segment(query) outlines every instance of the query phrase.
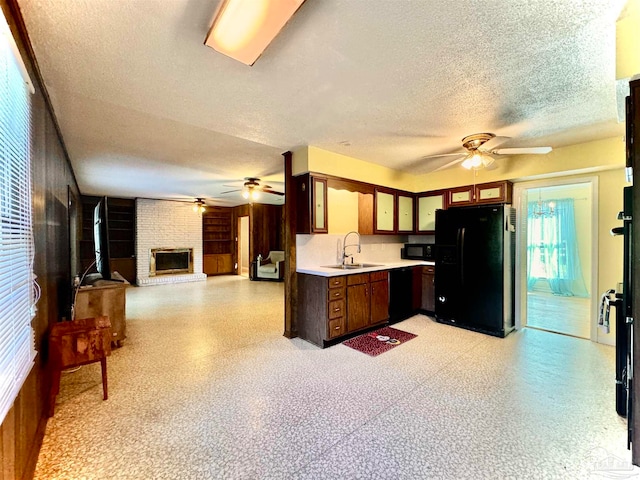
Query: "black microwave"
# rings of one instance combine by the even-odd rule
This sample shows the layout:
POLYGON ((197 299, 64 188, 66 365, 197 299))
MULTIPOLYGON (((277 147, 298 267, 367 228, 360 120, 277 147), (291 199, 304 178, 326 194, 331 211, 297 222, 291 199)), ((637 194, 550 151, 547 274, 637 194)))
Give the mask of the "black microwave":
POLYGON ((401 250, 401 258, 404 259, 420 260, 435 261, 435 244, 415 244, 407 243, 401 250))

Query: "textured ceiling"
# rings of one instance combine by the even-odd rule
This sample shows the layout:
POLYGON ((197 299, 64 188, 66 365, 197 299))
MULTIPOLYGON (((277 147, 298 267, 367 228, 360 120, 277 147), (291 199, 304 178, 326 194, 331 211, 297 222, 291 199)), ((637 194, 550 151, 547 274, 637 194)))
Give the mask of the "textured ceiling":
POLYGON ((174 198, 189 197, 225 198, 225 204, 243 203, 239 196, 219 194, 247 176, 257 176, 282 189, 282 152, 307 144, 413 173, 427 173, 436 164, 421 157, 458 150, 461 137, 484 130, 512 138, 500 147, 542 145, 559 146, 622 134, 622 127, 617 122, 615 72, 615 23, 624 0, 501 0, 320 0, 307 0, 286 27, 251 68, 202 45, 219 0, 18 0, 82 193, 133 197, 174 198))

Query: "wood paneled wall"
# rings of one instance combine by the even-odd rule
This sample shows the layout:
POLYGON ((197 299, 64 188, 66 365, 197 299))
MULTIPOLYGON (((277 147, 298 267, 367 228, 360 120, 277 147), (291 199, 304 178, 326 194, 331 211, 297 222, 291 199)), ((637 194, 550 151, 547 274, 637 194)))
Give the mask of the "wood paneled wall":
POLYGON ((36 254, 34 268, 42 293, 33 322, 38 350, 35 365, 25 382, 12 408, 0 427, 0 480, 32 478, 47 421, 45 405, 50 385, 49 377, 46 372, 46 347, 48 327, 68 311, 71 286, 68 206, 70 193, 79 199, 78 187, 54 118, 51 113, 48 100, 39 80, 36 66, 29 60, 32 56, 18 8, 14 0, 0 0, 0 5, 11 27, 37 92, 32 97, 32 131, 33 217, 36 254))
MULTIPOLYGON (((237 227, 237 218, 244 216, 249 216, 249 234, 250 238, 249 249, 249 261, 254 261, 258 254, 262 254, 263 258, 267 256, 270 250, 284 250, 284 237, 283 206, 259 204, 248 204, 234 207, 234 218, 233 222, 234 238, 238 236, 237 227)), ((238 263, 237 250, 234 253, 234 262, 238 263)))
POLYGON ((283 225, 282 217, 283 211, 283 206, 257 204, 252 204, 252 214, 250 217, 250 233, 251 237, 250 258, 254 259, 259 254, 266 258, 270 250, 284 250, 282 229, 283 225))

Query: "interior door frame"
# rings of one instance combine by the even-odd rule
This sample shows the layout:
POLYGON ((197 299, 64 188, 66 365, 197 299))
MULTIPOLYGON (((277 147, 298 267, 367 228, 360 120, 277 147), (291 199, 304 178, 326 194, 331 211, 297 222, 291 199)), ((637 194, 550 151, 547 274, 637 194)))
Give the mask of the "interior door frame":
POLYGON ((249 221, 249 215, 237 215, 236 244, 236 257, 237 261, 236 266, 236 275, 242 275, 242 250, 246 247, 248 254, 248 276, 251 277, 251 263, 249 234, 247 234, 246 239, 242 234, 242 219, 247 217, 247 222, 250 228, 249 221))
POLYGON ((592 242, 591 249, 591 290, 590 327, 590 341, 598 342, 597 327, 597 316, 599 295, 598 290, 599 267, 598 260, 599 249, 598 244, 598 222, 599 216, 598 207, 599 203, 598 198, 599 189, 598 184, 599 176, 575 176, 547 178, 538 180, 514 183, 513 196, 513 204, 516 208, 517 227, 516 232, 515 293, 515 326, 518 331, 526 326, 526 312, 527 306, 526 295, 527 291, 525 278, 526 274, 527 216, 521 213, 527 211, 526 198, 525 192, 529 190, 548 187, 581 184, 589 184, 591 188, 591 238, 592 242))

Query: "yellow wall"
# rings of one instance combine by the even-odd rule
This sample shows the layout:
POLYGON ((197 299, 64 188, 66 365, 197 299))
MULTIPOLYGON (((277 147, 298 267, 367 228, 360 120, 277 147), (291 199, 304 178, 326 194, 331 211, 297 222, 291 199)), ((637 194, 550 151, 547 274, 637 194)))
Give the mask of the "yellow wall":
MULTIPOLYGON (((613 237, 610 232, 612 228, 622 226, 622 221, 617 219, 617 214, 622 210, 623 202, 623 187, 628 186, 624 181, 624 169, 603 172, 599 173, 598 236, 598 261, 599 267, 598 286, 595 294, 600 294, 609 289, 616 288, 617 282, 622 282, 623 268, 623 238, 619 236, 613 237)), ((605 340, 601 339, 602 333, 598 335, 600 341, 611 344, 615 344, 615 325, 605 340)), ((613 315, 611 319, 613 324, 613 315)))
POLYGON ((492 170, 467 171, 460 167, 454 167, 438 172, 417 176, 412 190, 416 192, 501 180, 530 180, 552 176, 587 173, 625 166, 624 165, 625 145, 623 137, 621 136, 558 148, 545 155, 516 155, 509 158, 496 158, 497 168, 492 170))
POLYGON ((418 175, 398 171, 362 160, 331 152, 312 146, 299 148, 293 152, 293 175, 312 171, 413 192, 420 192, 458 186, 502 180, 520 181, 562 175, 592 173, 624 166, 625 143, 621 136, 558 148, 545 155, 518 155, 496 159, 497 168, 490 170, 469 171, 459 167, 453 167, 442 171, 418 175))
POLYGON ((414 175, 385 167, 362 160, 324 150, 313 146, 308 146, 293 152, 293 174, 296 175, 307 172, 322 173, 348 179, 356 180, 377 185, 403 190, 413 191, 415 180, 414 175))
POLYGON ((352 231, 358 231, 359 207, 358 203, 359 199, 358 193, 345 190, 338 190, 331 188, 327 188, 328 228, 328 234, 345 234, 352 231))

